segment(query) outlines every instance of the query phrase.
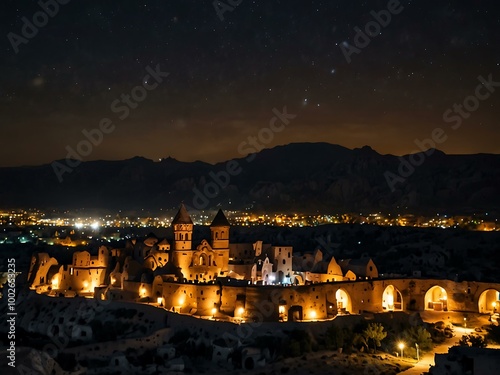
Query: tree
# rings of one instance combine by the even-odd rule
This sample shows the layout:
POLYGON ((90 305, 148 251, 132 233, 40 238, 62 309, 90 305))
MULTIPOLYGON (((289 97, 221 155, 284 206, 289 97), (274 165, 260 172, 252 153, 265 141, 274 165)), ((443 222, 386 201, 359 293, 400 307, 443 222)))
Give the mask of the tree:
POLYGON ((410 343, 417 343, 422 350, 428 350, 432 349, 432 340, 431 335, 424 327, 420 326, 415 326, 409 328, 403 332, 404 341, 410 343))
POLYGON ((376 348, 381 346, 381 341, 387 336, 387 332, 384 331, 384 327, 379 323, 370 323, 367 328, 363 331, 363 336, 367 339, 368 343, 371 339, 374 345, 374 350, 376 353, 376 348))

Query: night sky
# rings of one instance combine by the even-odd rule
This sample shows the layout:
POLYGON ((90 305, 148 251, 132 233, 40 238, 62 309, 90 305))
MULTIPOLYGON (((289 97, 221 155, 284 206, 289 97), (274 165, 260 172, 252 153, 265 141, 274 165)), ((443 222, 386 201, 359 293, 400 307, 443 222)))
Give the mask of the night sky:
POLYGON ((132 1, 69 1, 32 37, 17 45, 18 54, 11 44, 12 32, 22 38, 23 16, 31 21, 40 8, 36 1, 11 1, 3 1, 0 22, 1 35, 0 116, 0 166, 38 165, 65 158, 67 145, 74 149, 83 138, 82 130, 97 128, 103 118, 111 119, 115 128, 84 160, 125 159, 138 155, 153 159, 170 156, 185 161, 200 160, 214 162, 242 156, 238 150, 240 144, 269 125, 275 107, 297 115, 266 147, 289 143, 326 141, 352 148, 369 145, 381 153, 403 154, 418 150, 413 140, 429 138, 435 128, 443 128, 449 139, 437 147, 448 153, 500 153, 499 123, 500 86, 496 88, 456 130, 442 118, 445 111, 474 94, 481 75, 500 83, 500 15, 497 1, 400 1, 403 8, 361 52, 352 54, 348 63, 340 46, 354 46, 355 27, 361 28, 374 19, 370 12, 387 9, 387 1, 251 0, 232 0, 236 7, 219 18, 212 0, 132 1), (147 68, 158 66, 169 74, 123 121, 119 118, 124 112, 112 112, 112 103, 139 85, 155 83, 153 79, 146 80, 147 68))

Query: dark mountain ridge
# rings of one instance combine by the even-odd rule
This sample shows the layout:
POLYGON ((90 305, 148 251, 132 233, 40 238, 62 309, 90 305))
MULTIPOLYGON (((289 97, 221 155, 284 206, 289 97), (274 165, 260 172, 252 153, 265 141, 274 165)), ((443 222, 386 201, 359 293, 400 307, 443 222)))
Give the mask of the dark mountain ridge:
MULTIPOLYGON (((499 211, 500 203, 500 155, 490 154, 460 155, 447 155, 438 150, 434 150, 401 158, 393 155, 382 155, 367 146, 351 150, 341 146, 324 143, 297 143, 263 150, 256 154, 237 159, 232 164, 236 173, 230 176, 226 171, 231 162, 222 162, 214 165, 199 161, 181 162, 169 157, 158 162, 140 157, 119 161, 84 161, 69 173, 64 173, 60 183, 52 164, 27 167, 0 168, 0 207, 28 207, 65 209, 78 208, 123 209, 155 209, 176 207, 181 200, 192 209, 208 209, 220 205, 225 208, 242 209, 249 206, 256 210, 319 212, 323 213, 362 210, 392 210, 398 207, 407 207, 415 212, 434 212, 441 209, 459 213, 477 210, 499 211), (410 159, 417 164, 423 160, 420 166, 411 166, 410 159), (402 160, 407 162, 402 168, 402 160)), ((64 165, 65 159, 58 162, 64 165)))

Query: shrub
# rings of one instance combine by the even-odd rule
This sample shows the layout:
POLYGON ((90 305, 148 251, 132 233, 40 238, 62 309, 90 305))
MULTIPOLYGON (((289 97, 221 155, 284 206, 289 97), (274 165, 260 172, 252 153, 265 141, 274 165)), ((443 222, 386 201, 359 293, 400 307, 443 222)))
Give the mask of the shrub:
POLYGON ((486 328, 487 332, 486 338, 488 339, 486 340, 493 342, 497 344, 500 344, 500 326, 492 325, 490 325, 490 326, 486 328))
POLYGON ((414 326, 416 327, 411 327, 407 329, 403 333, 403 340, 412 344, 416 343, 419 345, 420 349, 425 351, 427 350, 431 350, 433 345, 432 342, 431 335, 424 327, 420 326, 414 326))
POLYGON ((464 346, 473 347, 484 348, 488 345, 487 344, 486 340, 481 336, 477 334, 471 334, 467 335, 463 335, 459 342, 459 346, 464 346))

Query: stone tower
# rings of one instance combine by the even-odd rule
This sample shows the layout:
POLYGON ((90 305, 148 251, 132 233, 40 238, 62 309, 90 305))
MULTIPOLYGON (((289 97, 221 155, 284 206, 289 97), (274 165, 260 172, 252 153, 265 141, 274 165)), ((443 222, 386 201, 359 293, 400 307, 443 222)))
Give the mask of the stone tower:
POLYGON ((210 226, 212 247, 214 250, 219 249, 229 249, 229 233, 230 225, 222 210, 219 210, 215 217, 210 226))
POLYGON ((193 221, 191 219, 184 205, 182 203, 178 212, 172 222, 172 224, 174 235, 174 250, 192 250, 193 221))

